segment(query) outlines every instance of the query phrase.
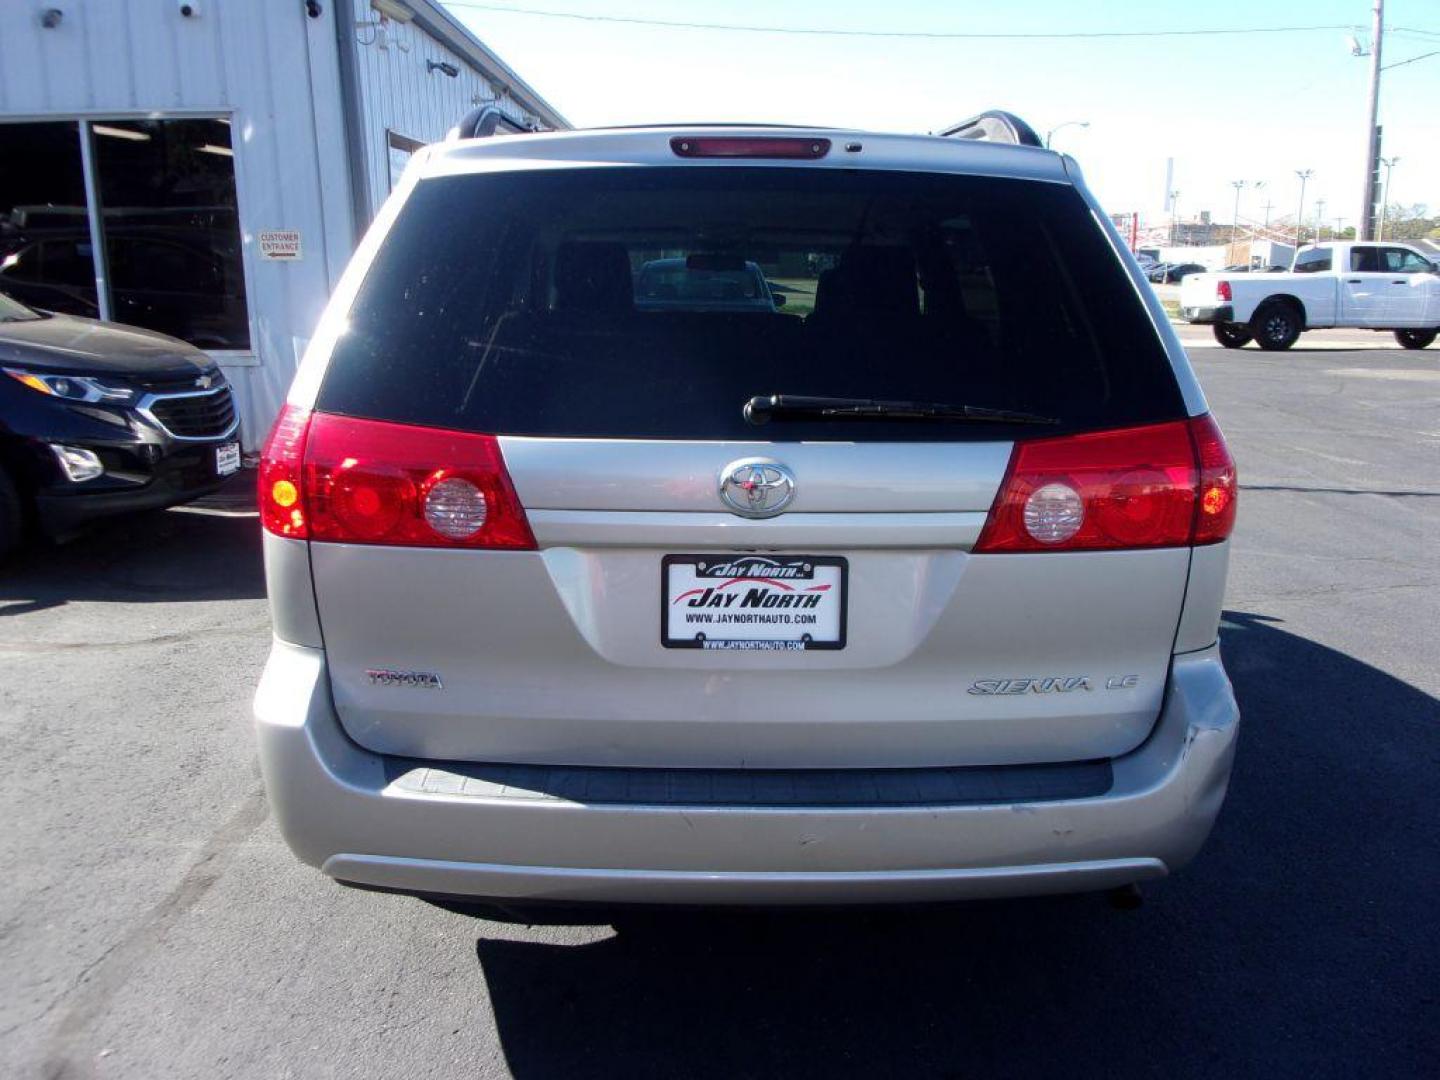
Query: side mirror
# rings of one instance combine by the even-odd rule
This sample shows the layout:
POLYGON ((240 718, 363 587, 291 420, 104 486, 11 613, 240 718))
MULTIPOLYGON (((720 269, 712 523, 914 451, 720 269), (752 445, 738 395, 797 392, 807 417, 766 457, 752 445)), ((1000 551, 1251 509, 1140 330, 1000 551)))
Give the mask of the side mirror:
POLYGON ((772 299, 773 305, 777 308, 785 306, 787 299, 785 294, 777 292, 772 292, 772 299))

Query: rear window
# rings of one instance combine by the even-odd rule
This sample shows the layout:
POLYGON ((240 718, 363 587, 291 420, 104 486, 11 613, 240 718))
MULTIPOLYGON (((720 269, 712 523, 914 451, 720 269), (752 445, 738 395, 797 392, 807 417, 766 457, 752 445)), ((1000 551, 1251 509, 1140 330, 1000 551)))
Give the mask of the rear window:
POLYGON ((402 210, 360 289, 316 402, 327 412, 491 433, 545 436, 755 440, 967 440, 1158 421, 1183 417, 1183 405, 1162 345, 1133 287, 1082 199, 1068 186, 1031 181, 859 170, 684 166, 664 168, 601 168, 442 177, 421 182, 402 210), (747 399, 773 393, 963 404, 1039 413, 1062 420, 1061 429, 886 421, 777 421, 755 428, 741 416, 747 399))

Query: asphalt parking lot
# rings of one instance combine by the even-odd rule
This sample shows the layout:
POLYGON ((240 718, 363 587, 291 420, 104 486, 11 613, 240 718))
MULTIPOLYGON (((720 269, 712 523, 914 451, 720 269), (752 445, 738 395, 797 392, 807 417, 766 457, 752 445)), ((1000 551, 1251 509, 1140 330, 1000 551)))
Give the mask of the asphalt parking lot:
POLYGON ((256 521, 237 498, 115 523, 0 570, 0 733, 10 761, 0 785, 0 971, 0 1074, 7 1077, 650 1076, 1349 1076, 1429 1073, 1440 1051, 1440 798, 1440 347, 1407 353, 1374 336, 1312 335, 1293 353, 1224 352, 1198 327, 1183 333, 1241 467, 1242 497, 1223 635, 1246 725, 1229 801, 1208 849, 1184 874, 1149 887, 1140 911, 1118 912, 1092 896, 883 912, 634 916, 615 926, 526 926, 484 921, 414 900, 345 890, 293 861, 267 816, 249 729, 250 696, 266 652, 268 629, 256 521))

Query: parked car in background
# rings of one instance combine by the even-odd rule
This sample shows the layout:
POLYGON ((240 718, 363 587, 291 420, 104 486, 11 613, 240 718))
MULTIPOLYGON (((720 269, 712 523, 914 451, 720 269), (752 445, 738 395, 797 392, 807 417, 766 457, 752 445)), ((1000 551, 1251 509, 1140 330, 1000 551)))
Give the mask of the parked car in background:
POLYGON ((1151 273, 1150 280, 1157 283, 1170 284, 1178 283, 1187 275, 1204 272, 1206 268, 1202 265, 1194 263, 1164 264, 1151 273))
MULTIPOLYGON (((243 275, 237 234, 232 226, 205 231, 170 228, 113 226, 106 230, 112 312, 115 322, 145 326, 175 336, 183 333, 196 346, 208 349, 241 349, 249 346, 249 329, 245 313, 243 275)), ((49 230, 0 251, 0 291, 33 308, 93 317, 99 313, 94 284, 94 266, 88 230, 49 230)))
POLYGON ((1193 275, 1182 281, 1180 304, 1182 317, 1192 323, 1212 324, 1217 342, 1236 349, 1253 340, 1265 350, 1288 350, 1306 329, 1353 327, 1392 332, 1403 347, 1423 350, 1440 335, 1440 268, 1414 247, 1389 243, 1328 243, 1300 249, 1290 272, 1242 277, 1222 273, 1193 275))
POLYGON ((784 296, 773 291, 757 263, 732 256, 698 253, 684 258, 671 258, 647 261, 641 268, 634 284, 635 305, 639 310, 773 312, 786 303, 784 296))
POLYGON ((214 361, 193 346, 150 330, 35 310, 0 293, 0 556, 14 548, 28 523, 47 534, 60 535, 93 518, 129 511, 164 507, 188 501, 217 488, 240 465, 239 422, 229 386, 214 361))
POLYGON ((856 903, 1107 889, 1169 874, 1199 851, 1224 798, 1240 720, 1216 644, 1237 486, 1233 463, 1188 363, 1073 166, 1038 145, 997 145, 983 139, 761 127, 613 129, 438 143, 413 165, 336 290, 261 458, 259 494, 275 640, 255 701, 260 760, 278 827, 299 858, 341 881, 386 890, 505 902, 856 903), (678 309, 653 303, 631 269, 725 253, 731 266, 775 265, 814 311, 678 309))

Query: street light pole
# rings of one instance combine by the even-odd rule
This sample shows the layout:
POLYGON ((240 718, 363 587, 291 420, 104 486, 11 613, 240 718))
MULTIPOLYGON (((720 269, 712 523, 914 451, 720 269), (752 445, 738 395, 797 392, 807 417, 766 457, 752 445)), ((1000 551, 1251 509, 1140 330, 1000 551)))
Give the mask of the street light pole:
POLYGON ((1176 234, 1178 214, 1178 198, 1181 193, 1179 190, 1171 190, 1170 195, 1171 211, 1170 246, 1176 246, 1176 234))
POLYGON ((1317 221, 1315 232, 1315 237, 1316 243, 1321 243, 1323 239, 1322 232, 1322 228, 1324 217, 1324 210, 1326 203, 1326 199, 1317 199, 1316 207, 1317 221))
POLYGON ((1383 240, 1383 236, 1391 190, 1391 171, 1396 163, 1401 159, 1397 156, 1386 159, 1381 157, 1380 163, 1385 166, 1386 171, 1383 192, 1381 199, 1381 207, 1376 240, 1383 240))
POLYGON ((1313 174, 1312 168, 1304 170, 1296 170, 1295 174, 1300 180, 1300 189, 1299 204, 1296 217, 1296 255, 1298 255, 1303 238, 1303 211, 1305 187, 1308 180, 1313 174))
POLYGON ((1238 214, 1241 191, 1246 185, 1246 181, 1242 180, 1232 181, 1232 185, 1235 189, 1235 197, 1232 215, 1232 226, 1227 253, 1227 261, 1232 263, 1236 261, 1235 247, 1238 233, 1238 214))
POLYGON ((1378 116, 1383 30, 1383 0, 1373 0, 1372 40, 1370 49, 1371 69, 1367 108, 1367 123, 1365 131, 1365 164, 1362 214, 1357 235, 1357 240, 1366 241, 1373 239, 1375 191, 1378 148, 1376 144, 1376 128, 1378 116))
POLYGON ((1050 148, 1052 136, 1059 131, 1068 126, 1079 126, 1083 128, 1088 128, 1091 122, 1085 121, 1066 121, 1047 131, 1044 141, 1045 148, 1050 148))

